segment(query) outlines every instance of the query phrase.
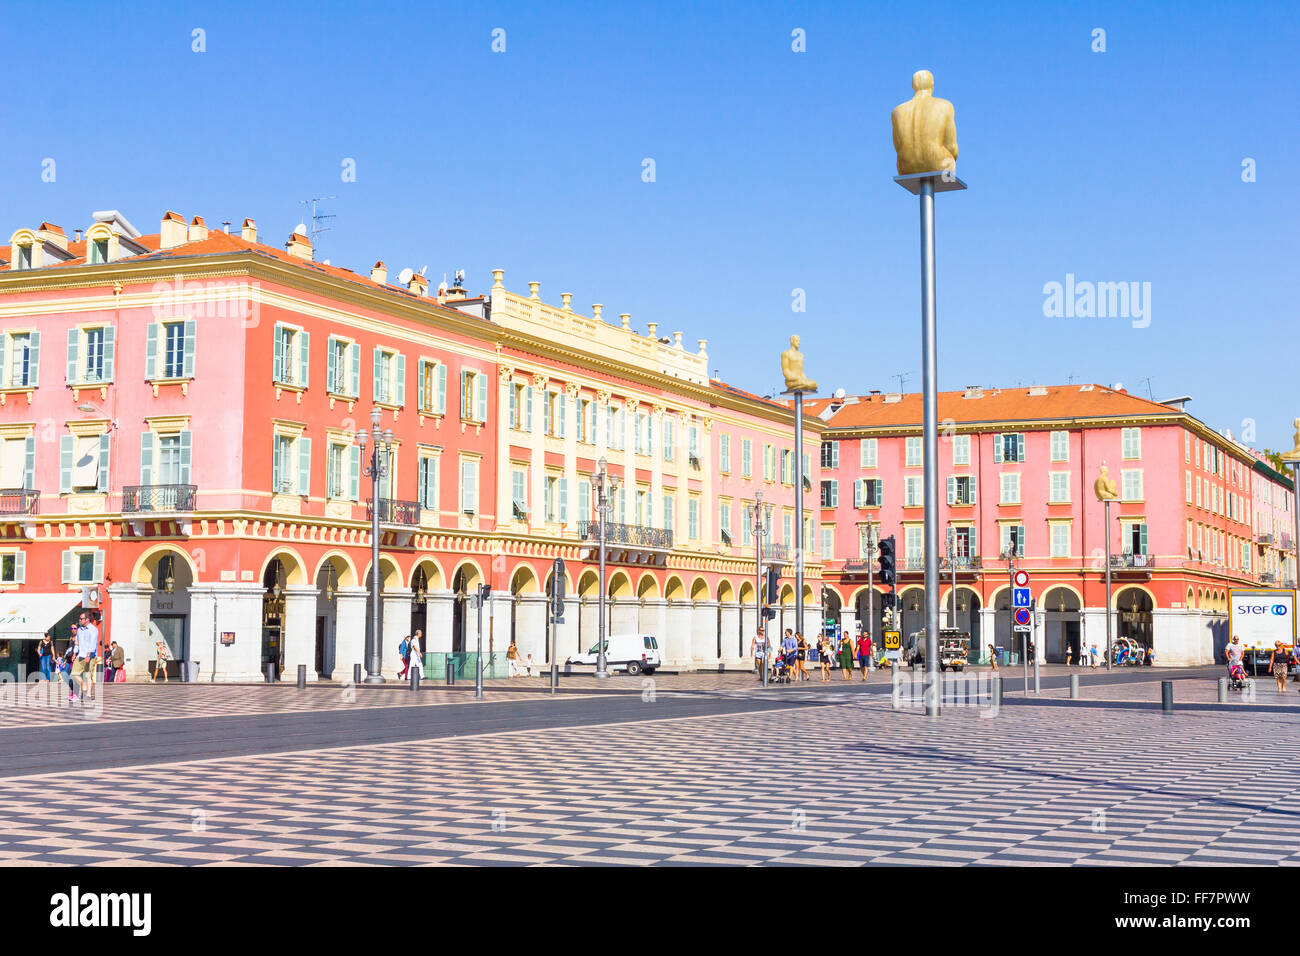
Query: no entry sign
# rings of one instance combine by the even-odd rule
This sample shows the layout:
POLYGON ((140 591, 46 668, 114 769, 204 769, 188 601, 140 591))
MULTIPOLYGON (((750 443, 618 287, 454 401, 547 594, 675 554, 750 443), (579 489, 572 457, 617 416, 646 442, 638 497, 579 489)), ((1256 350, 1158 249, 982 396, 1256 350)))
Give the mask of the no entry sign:
POLYGON ((1030 577, 1028 572, 1024 570, 1018 570, 1013 574, 1014 586, 1018 588, 1025 588, 1029 586, 1030 581, 1030 577))

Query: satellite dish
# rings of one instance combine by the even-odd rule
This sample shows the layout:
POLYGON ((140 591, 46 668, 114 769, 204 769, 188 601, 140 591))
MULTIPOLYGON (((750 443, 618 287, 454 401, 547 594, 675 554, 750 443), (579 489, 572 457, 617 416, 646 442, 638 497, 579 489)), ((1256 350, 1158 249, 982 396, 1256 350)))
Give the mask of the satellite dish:
POLYGON ((834 393, 834 397, 838 399, 842 399, 846 397, 846 390, 843 388, 837 388, 834 393))
POLYGON ((398 280, 400 284, 405 285, 409 284, 410 281, 414 274, 413 269, 407 268, 401 271, 398 276, 398 280))
POLYGON ((426 264, 420 271, 419 273, 422 277, 426 275, 428 267, 426 264))
POLYGON ((307 229, 304 223, 300 222, 295 228, 295 232, 302 235, 307 235, 307 229))

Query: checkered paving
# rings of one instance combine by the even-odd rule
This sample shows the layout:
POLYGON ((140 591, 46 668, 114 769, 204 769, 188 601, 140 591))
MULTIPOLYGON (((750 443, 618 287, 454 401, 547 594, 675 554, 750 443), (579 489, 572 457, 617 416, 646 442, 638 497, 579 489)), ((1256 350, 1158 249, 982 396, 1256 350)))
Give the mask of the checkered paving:
POLYGON ((859 695, 824 707, 661 721, 647 702, 645 723, 532 731, 0 780, 0 864, 368 864, 643 865, 652 864, 1131 865, 1300 864, 1300 736, 1292 715, 1242 710, 1227 726, 1220 714, 1190 711, 1173 716, 1089 704, 1067 707, 1007 707, 990 719, 974 708, 950 710, 939 720, 892 709, 886 697, 859 695), (97 807, 92 827, 84 825, 87 806, 97 807))

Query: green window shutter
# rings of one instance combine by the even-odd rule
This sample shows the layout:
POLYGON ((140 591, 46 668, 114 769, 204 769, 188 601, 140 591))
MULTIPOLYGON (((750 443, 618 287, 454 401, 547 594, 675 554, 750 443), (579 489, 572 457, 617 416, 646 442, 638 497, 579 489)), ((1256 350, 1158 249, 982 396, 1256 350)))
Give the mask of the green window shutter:
POLYGON ((417 359, 417 411, 422 413, 430 411, 426 404, 426 385, 429 363, 423 359, 417 359))
POLYGON ((460 415, 462 419, 468 419, 469 415, 466 398, 467 392, 467 384, 469 372, 463 368, 460 373, 460 415))
POLYGON ((557 425, 557 437, 565 438, 567 434, 567 396, 565 392, 560 392, 558 396, 558 413, 559 419, 557 425))
POLYGON ((559 481, 559 521, 563 523, 568 523, 568 478, 561 478, 559 481))
POLYGON ((284 344, 281 324, 276 323, 273 330, 273 382, 280 382, 284 380, 285 358, 284 353, 284 344))
POLYGON ((580 480, 578 486, 578 521, 589 521, 591 516, 590 501, 590 485, 587 481, 580 480))
POLYGON ((326 388, 329 393, 340 393, 339 384, 338 342, 334 336, 330 336, 327 342, 327 371, 326 388))
POLYGON ((351 379, 351 384, 348 394, 354 397, 360 398, 360 367, 361 349, 359 343, 353 343, 348 346, 349 364, 351 379))
POLYGON ((1025 459, 1025 434, 1018 434, 1016 437, 1016 460, 1022 463, 1025 459))
POLYGON ((150 431, 143 431, 140 436, 140 485, 145 486, 152 485, 153 479, 154 434, 150 431))
POLYGON ((404 407, 405 403, 406 360, 404 354, 398 353, 396 357, 396 377, 395 404, 404 407))
POLYGON ((1148 553, 1148 526, 1145 522, 1139 525, 1139 537, 1140 553, 1144 555, 1148 553))
POLYGON ((179 483, 187 485, 191 483, 192 463, 192 431, 183 429, 179 434, 179 452, 180 456, 179 483))
POLYGON ((956 477, 950 476, 946 478, 947 503, 952 506, 955 503, 956 493, 956 477))
POLYGON ((147 325, 145 368, 145 378, 150 381, 157 377, 159 323, 153 321, 147 325))
POLYGON ((35 436, 29 436, 25 440, 24 483, 24 488, 30 490, 35 490, 34 477, 35 451, 35 436))
POLYGON ((103 332, 103 357, 104 381, 109 382, 114 381, 115 347, 115 326, 106 326, 103 332))
POLYGON ((543 410, 543 433, 551 436, 553 427, 552 423, 551 404, 549 393, 544 393, 543 410))
POLYGON ((305 330, 297 333, 298 345, 298 362, 299 380, 297 384, 306 389, 309 385, 310 359, 310 334, 305 330))
POLYGON ((508 407, 508 425, 513 428, 517 420, 517 391, 513 384, 507 384, 508 407))
POLYGON ((354 501, 359 501, 361 465, 361 449, 355 444, 349 447, 349 497, 354 501))
POLYGON ((40 347, 40 341, 41 335, 39 331, 32 331, 29 338, 29 374, 28 385, 34 387, 39 385, 40 347))
POLYGON ((102 582, 104 573, 104 567, 105 551, 97 548, 94 552, 93 565, 93 581, 97 583, 102 582))
POLYGON ((382 377, 382 351, 379 347, 375 347, 373 351, 373 368, 372 397, 374 401, 379 401, 382 393, 381 385, 382 377))
POLYGON ((8 336, 4 334, 0 333, 0 387, 6 384, 8 367, 5 360, 8 336))
POLYGON ((969 479, 970 505, 977 504, 977 476, 972 475, 969 479))
POLYGON ((474 468, 473 462, 463 462, 461 470, 462 496, 462 512, 477 512, 476 487, 474 468))
POLYGON ((60 436, 60 493, 70 493, 72 488, 76 436, 69 435, 60 436))
POLYGON ((435 411, 439 414, 445 414, 446 410, 446 394, 447 368, 445 364, 440 362, 437 367, 437 372, 436 395, 435 399, 436 403, 435 411))
POLYGON ((310 495, 311 458, 311 438, 299 437, 298 444, 297 493, 301 495, 310 495))
POLYGON ((97 490, 106 493, 109 489, 109 476, 110 436, 107 432, 99 436, 98 447, 98 461, 97 490))
POLYGON ((187 378, 193 378, 195 373, 196 337, 196 320, 186 320, 184 324, 183 363, 183 376, 187 378))
POLYGON ((75 583, 75 554, 70 550, 65 550, 62 554, 62 580, 64 584, 75 583))
POLYGON ((994 435, 994 463, 1000 463, 1003 461, 1003 435, 999 433, 994 435))
POLYGON ((488 379, 485 373, 476 373, 477 385, 477 389, 478 421, 485 423, 487 422, 488 387, 488 379))
POLYGON ((280 437, 273 435, 272 439, 273 445, 272 452, 272 494, 279 494, 281 485, 281 442, 280 437))
POLYGON ((79 379, 79 360, 80 328, 69 328, 67 334, 66 384, 76 384, 79 379))
POLYGON ((525 409, 524 414, 524 429, 528 431, 533 431, 533 420, 534 390, 532 386, 528 385, 524 390, 525 409))

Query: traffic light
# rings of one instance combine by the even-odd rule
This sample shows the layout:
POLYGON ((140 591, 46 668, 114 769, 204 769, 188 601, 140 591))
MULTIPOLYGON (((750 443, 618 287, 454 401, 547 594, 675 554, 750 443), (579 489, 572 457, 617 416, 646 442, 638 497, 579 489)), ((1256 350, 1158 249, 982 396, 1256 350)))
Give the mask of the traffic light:
POLYGON ((881 594, 881 603, 882 609, 891 609, 896 606, 897 596, 893 591, 881 594))
POLYGON ((764 577, 762 600, 763 604, 762 617, 766 620, 773 620, 776 616, 776 611, 771 605, 776 601, 778 592, 779 570, 775 565, 769 565, 766 569, 764 577))
POLYGON ((893 586, 896 580, 895 569, 895 537, 891 536, 880 541, 878 547, 878 559, 880 571, 880 580, 883 585, 893 586))

